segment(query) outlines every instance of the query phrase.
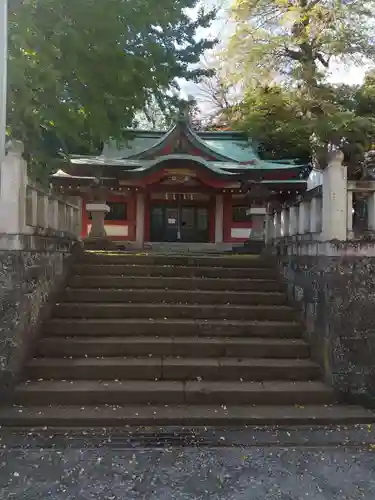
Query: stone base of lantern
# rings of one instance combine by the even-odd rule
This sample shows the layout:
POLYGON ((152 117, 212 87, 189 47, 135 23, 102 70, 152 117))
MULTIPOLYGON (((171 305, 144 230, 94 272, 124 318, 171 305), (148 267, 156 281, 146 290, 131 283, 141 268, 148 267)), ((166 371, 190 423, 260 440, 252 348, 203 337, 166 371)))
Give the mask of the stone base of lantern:
POLYGON ((240 246, 233 246, 232 253, 239 254, 252 254, 259 255, 263 253, 265 249, 265 246, 264 241, 260 240, 253 240, 249 239, 240 246))
POLYGON ((114 250, 118 250, 117 244, 110 240, 106 237, 90 237, 90 236, 84 240, 84 249, 87 250, 103 250, 107 251, 114 250))

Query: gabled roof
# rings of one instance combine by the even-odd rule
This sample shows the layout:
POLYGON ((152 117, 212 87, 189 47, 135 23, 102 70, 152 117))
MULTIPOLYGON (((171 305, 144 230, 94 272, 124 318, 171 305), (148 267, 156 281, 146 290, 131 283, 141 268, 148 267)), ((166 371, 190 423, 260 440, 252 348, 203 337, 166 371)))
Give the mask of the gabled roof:
POLYGON ((242 132, 224 132, 220 131, 204 132, 197 132, 192 129, 188 118, 185 114, 181 114, 176 121, 175 125, 168 131, 150 131, 129 130, 129 139, 119 147, 113 140, 104 146, 102 155, 110 159, 117 158, 140 159, 144 160, 175 153, 188 154, 194 152, 195 157, 199 154, 203 157, 212 161, 233 162, 253 165, 261 161, 253 148, 251 143, 242 132))
MULTIPOLYGON (((111 169, 122 167, 131 175, 137 172, 143 172, 159 165, 161 161, 166 162, 174 160, 187 161, 191 160, 191 155, 185 154, 170 154, 152 159, 145 160, 139 159, 109 159, 103 156, 89 157, 76 157, 71 159, 70 162, 73 165, 107 167, 111 169)), ((221 174, 235 175, 248 173, 250 170, 255 172, 258 171, 263 172, 268 169, 269 172, 282 170, 292 176, 301 172, 301 165, 291 164, 283 165, 280 170, 280 164, 276 169, 267 162, 262 162, 258 167, 254 166, 251 170, 248 165, 232 162, 209 161, 201 157, 197 157, 193 160, 199 164, 203 165, 214 172, 221 174)))
POLYGON ((243 133, 234 131, 213 131, 197 132, 192 129, 188 116, 183 113, 178 118, 174 126, 168 131, 152 131, 128 130, 129 136, 127 141, 120 145, 113 141, 105 145, 100 156, 93 157, 83 156, 71 156, 69 172, 74 175, 85 176, 89 175, 95 167, 100 167, 101 172, 116 177, 134 178, 141 177, 159 169, 161 165, 167 162, 179 160, 183 162, 194 161, 198 168, 208 170, 212 175, 221 177, 225 179, 234 178, 259 178, 273 182, 274 180, 304 182, 311 171, 308 165, 299 165, 290 160, 282 162, 278 161, 265 161, 261 159, 249 140, 243 133))

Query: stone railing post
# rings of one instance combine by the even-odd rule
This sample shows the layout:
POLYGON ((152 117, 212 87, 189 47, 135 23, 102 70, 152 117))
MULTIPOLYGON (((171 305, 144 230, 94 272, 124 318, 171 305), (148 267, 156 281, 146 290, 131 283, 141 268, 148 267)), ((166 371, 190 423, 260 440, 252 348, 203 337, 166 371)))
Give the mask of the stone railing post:
POLYGON ((0 217, 0 233, 11 234, 19 234, 24 232, 26 224, 25 213, 27 178, 27 166, 25 161, 22 156, 23 152, 23 143, 14 140, 11 144, 6 157, 1 166, 1 171, 2 177, 0 189, 0 208, 1 214, 6 214, 0 217))
POLYGON ((299 222, 298 233, 302 235, 308 232, 309 232, 309 224, 307 224, 307 222, 309 215, 310 204, 305 201, 302 201, 299 206, 299 222))
POLYGON ((265 233, 264 238, 266 246, 267 245, 271 244, 274 238, 275 238, 274 233, 274 221, 273 214, 269 205, 268 203, 266 208, 265 225, 265 233))
POLYGON ((271 203, 268 203, 266 209, 264 237, 266 245, 272 244, 274 240, 276 240, 278 236, 277 232, 276 213, 273 208, 271 203))
POLYGON ((49 196, 45 194, 44 193, 41 197, 42 208, 43 220, 43 226, 44 228, 48 228, 49 226, 49 196))
MULTIPOLYGON (((369 195, 368 200, 368 229, 371 231, 375 231, 375 192, 373 192, 369 195)), ((348 206, 348 210, 349 212, 349 208, 348 206)))
POLYGON ((80 197, 76 197, 76 202, 77 208, 75 211, 75 227, 76 233, 79 238, 81 237, 82 227, 82 209, 83 205, 82 200, 80 197))
POLYGON ((31 215, 30 213, 31 226, 35 228, 38 224, 38 192, 33 188, 29 186, 27 187, 30 189, 31 203, 31 215))
POLYGON ((309 221, 309 230, 312 234, 318 231, 318 199, 314 197, 315 198, 312 198, 310 202, 309 221))
MULTIPOLYGON (((353 237, 353 191, 348 190, 347 193, 347 235, 348 239, 352 239, 353 237)), ((370 224, 370 206, 368 206, 369 210, 369 228, 371 231, 370 224)), ((370 199, 373 198, 374 194, 373 192, 370 197, 370 199)), ((374 227, 373 231, 375 229, 375 225, 374 227)))
POLYGON ((298 207, 296 206, 291 206, 289 210, 289 231, 288 231, 290 236, 297 234, 298 230, 298 207))
POLYGON ((289 208, 283 208, 281 214, 281 236, 283 237, 288 236, 289 232, 289 208))
POLYGON ((51 219, 51 227, 56 230, 58 229, 59 219, 59 205, 58 200, 54 199, 53 199, 51 203, 51 212, 52 210, 51 219))
POLYGON ((276 210, 274 214, 274 231, 275 239, 277 239, 281 237, 282 236, 281 229, 281 212, 277 210, 276 210))
POLYGON ((347 167, 343 165, 343 152, 337 151, 332 153, 327 166, 323 173, 323 211, 322 215, 323 237, 324 240, 335 240, 345 241, 347 238, 347 167))

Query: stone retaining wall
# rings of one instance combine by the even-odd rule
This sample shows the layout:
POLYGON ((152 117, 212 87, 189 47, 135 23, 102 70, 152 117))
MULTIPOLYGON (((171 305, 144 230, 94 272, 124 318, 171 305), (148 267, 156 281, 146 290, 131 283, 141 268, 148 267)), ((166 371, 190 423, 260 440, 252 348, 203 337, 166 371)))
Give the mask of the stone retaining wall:
POLYGON ((333 242, 310 243, 302 242, 279 242, 278 251, 281 268, 287 283, 289 296, 300 308, 306 328, 306 337, 312 348, 313 357, 321 364, 327 380, 344 399, 374 407, 375 403, 375 244, 366 242, 337 243, 333 242))
POLYGON ((60 289, 64 282, 72 260, 80 247, 76 240, 63 234, 64 233, 50 232, 37 235, 0 235, 1 246, 0 251, 0 396, 3 400, 11 391, 26 357, 31 354, 35 343, 41 321, 49 314, 49 304, 53 302, 56 292, 60 289), (14 240, 21 241, 23 250, 12 250, 14 240))

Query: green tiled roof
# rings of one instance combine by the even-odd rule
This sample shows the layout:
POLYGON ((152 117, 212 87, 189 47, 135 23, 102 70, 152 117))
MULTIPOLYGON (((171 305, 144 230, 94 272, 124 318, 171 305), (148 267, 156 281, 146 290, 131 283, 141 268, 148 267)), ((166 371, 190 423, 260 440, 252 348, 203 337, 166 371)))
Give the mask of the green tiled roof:
MULTIPOLYGON (((293 160, 277 161, 265 161, 261 159, 252 144, 243 133, 232 131, 221 131, 199 132, 193 131, 187 121, 180 120, 168 131, 149 131, 129 130, 129 139, 120 145, 113 140, 104 146, 102 155, 95 157, 72 156, 70 160, 71 166, 71 172, 79 172, 86 176, 90 171, 90 167, 107 167, 112 175, 117 175, 117 169, 130 177, 142 176, 149 170, 156 170, 160 162, 180 160, 193 160, 199 168, 205 168, 217 175, 228 179, 238 177, 251 176, 251 172, 268 171, 290 171, 290 177, 299 182, 303 181, 308 175, 307 165, 298 165, 293 160), (201 151, 202 156, 193 156, 182 151, 190 151, 190 147, 179 147, 186 140, 195 150, 201 151), (172 152, 167 154, 166 150, 172 152), (208 157, 213 160, 204 159, 208 157)), ((289 176, 280 175, 280 182, 283 178, 289 176)))
POLYGON ((253 149, 250 144, 244 141, 228 140, 213 139, 203 140, 203 141, 209 148, 218 153, 222 155, 232 159, 238 162, 259 161, 259 157, 255 153, 253 149))
MULTIPOLYGON (((149 172, 150 173, 158 168, 158 164, 162 161, 168 161, 175 165, 176 160, 191 160, 191 156, 182 154, 172 154, 150 160, 128 159, 110 159, 103 156, 91 157, 79 157, 71 158, 70 163, 71 167, 69 170, 74 175, 88 176, 94 167, 106 167, 107 175, 116 177, 121 172, 129 178, 138 178, 149 172)), ((235 162, 230 162, 210 161, 196 156, 194 159, 198 168, 208 169, 216 176, 227 179, 240 179, 247 177, 248 173, 267 170, 267 163, 259 162, 255 165, 245 165, 235 162)), ((303 182, 308 174, 305 170, 298 166, 291 164, 285 165, 278 165, 278 171, 285 170, 290 170, 290 177, 282 178, 278 180, 269 179, 263 181, 268 183, 279 182, 303 182)), ((273 165, 269 170, 276 170, 273 165)), ((55 177, 62 177, 61 172, 55 177)))
MULTIPOLYGON (((231 137, 221 138, 217 136, 213 138, 206 139, 197 135, 198 141, 214 152, 225 157, 233 161, 229 168, 269 169, 273 169, 282 167, 289 168, 297 165, 293 160, 279 161, 267 161, 261 160, 247 140, 241 140, 231 137)), ((116 143, 112 141, 104 147, 102 155, 97 158, 112 160, 125 160, 132 157, 131 162, 134 162, 134 157, 161 143, 165 139, 162 137, 157 137, 156 134, 151 135, 142 134, 142 136, 137 136, 116 148, 116 143)), ((230 162, 225 162, 229 165, 230 162)))
POLYGON ((137 136, 123 143, 118 147, 115 141, 109 141, 109 143, 104 146, 103 150, 102 155, 108 158, 126 158, 140 154, 156 145, 160 141, 160 137, 155 137, 155 135, 151 135, 147 136, 137 136))
MULTIPOLYGON (((258 161, 258 156, 254 151, 251 144, 242 133, 238 132, 219 131, 207 132, 196 132, 189 129, 189 133, 201 144, 216 153, 236 162, 258 161)), ((129 139, 118 146, 115 141, 111 141, 103 147, 102 155, 110 159, 117 158, 127 158, 136 156, 162 143, 174 130, 176 126, 167 132, 157 131, 129 131, 129 139)))

